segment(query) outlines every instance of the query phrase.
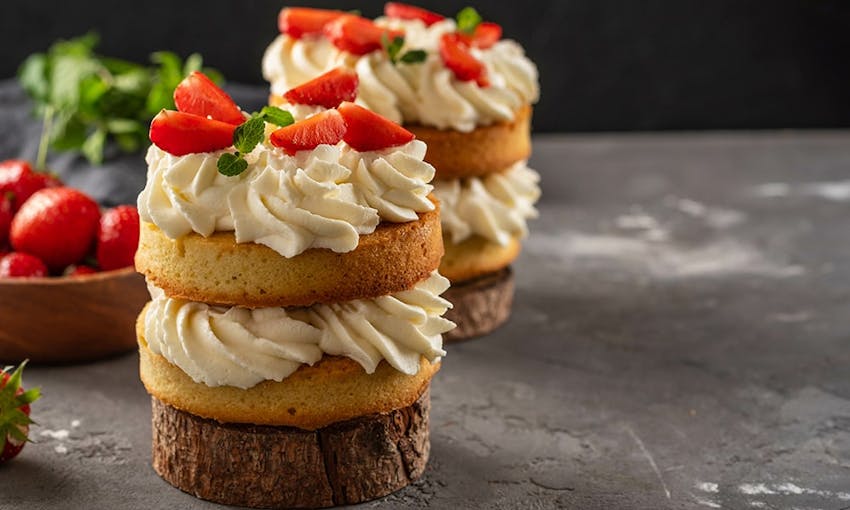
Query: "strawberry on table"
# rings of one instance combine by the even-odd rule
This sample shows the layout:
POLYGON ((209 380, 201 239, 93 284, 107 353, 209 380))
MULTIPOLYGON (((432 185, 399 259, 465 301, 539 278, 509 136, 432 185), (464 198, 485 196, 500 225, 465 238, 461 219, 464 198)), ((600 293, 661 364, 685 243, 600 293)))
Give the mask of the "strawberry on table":
POLYGON ((289 7, 281 10, 279 15, 278 22, 279 29, 281 33, 286 34, 299 40, 303 35, 320 34, 327 23, 343 15, 343 11, 298 7, 289 7))
POLYGON ((286 92, 283 97, 291 104, 315 105, 327 108, 335 108, 344 101, 353 101, 356 97, 359 80, 355 71, 340 67, 325 73, 286 92))
MULTIPOLYGON (((140 226, 139 217, 136 207, 127 205, 122 205, 109 210, 102 215, 97 236, 97 247, 96 252, 98 264, 101 269, 105 271, 127 267, 134 265, 134 256, 138 246, 140 226)), ((78 266, 78 270, 87 266, 78 266)))
POLYGON ((100 213, 96 202, 78 190, 65 187, 43 189, 35 193, 20 209, 13 220, 10 237, 12 246, 15 250, 33 255, 41 259, 50 269, 59 270, 82 259, 92 246, 99 223, 100 213))
POLYGON ((380 27, 370 20, 356 15, 346 14, 335 19, 326 24, 323 30, 326 37, 339 49, 357 55, 362 55, 382 48, 384 37, 391 41, 397 37, 403 37, 405 32, 380 27))
POLYGON ((233 133, 236 128, 235 125, 188 113, 166 110, 162 110, 152 121, 150 129, 150 140, 160 148, 176 156, 180 156, 192 153, 208 152, 227 148, 233 144, 233 133))
POLYGON ((353 103, 347 102, 339 106, 339 111, 347 127, 343 140, 353 148, 359 151, 372 151, 404 144, 410 142, 415 138, 414 134, 399 125, 380 115, 353 103))
POLYGON ((13 372, 9 366, 0 373, 0 463, 11 460, 19 454, 28 440, 29 427, 33 422, 30 418, 30 404, 36 401, 40 396, 40 390, 36 388, 25 391, 22 386, 21 378, 26 362, 22 362, 13 372))
POLYGON ((489 81, 486 75, 486 68, 483 63, 474 57, 469 51, 468 45, 464 41, 464 35, 453 33, 447 33, 440 38, 439 49, 441 57, 446 66, 452 71, 457 79, 463 81, 476 81, 479 86, 484 87, 489 86, 489 81))
POLYGON ((231 124, 238 125, 245 121, 245 117, 231 97, 201 72, 195 71, 188 76, 175 88, 173 98, 178 111, 192 114, 231 124))
POLYGON ((338 110, 328 110, 275 131, 271 134, 270 139, 272 144, 283 149, 287 154, 292 155, 301 150, 310 150, 321 144, 335 144, 342 140, 346 130, 346 124, 338 110))
POLYGON ((0 278, 14 278, 45 277, 48 275, 48 270, 45 264, 38 258, 27 253, 14 252, 3 255, 0 259, 0 278))
POLYGON ((384 12, 387 17, 399 19, 418 19, 424 22, 426 26, 430 26, 445 19, 445 17, 439 14, 419 7, 397 2, 388 2, 384 8, 384 12))

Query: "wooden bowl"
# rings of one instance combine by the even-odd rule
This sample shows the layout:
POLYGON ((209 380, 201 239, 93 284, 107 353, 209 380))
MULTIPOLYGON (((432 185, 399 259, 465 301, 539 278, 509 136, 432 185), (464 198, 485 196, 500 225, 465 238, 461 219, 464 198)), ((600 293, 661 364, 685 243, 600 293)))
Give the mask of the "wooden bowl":
POLYGON ((0 279, 0 362, 16 363, 28 358, 31 362, 57 364, 90 361, 129 351, 136 347, 134 323, 138 314, 149 299, 144 277, 131 267, 118 270, 76 277, 0 279))

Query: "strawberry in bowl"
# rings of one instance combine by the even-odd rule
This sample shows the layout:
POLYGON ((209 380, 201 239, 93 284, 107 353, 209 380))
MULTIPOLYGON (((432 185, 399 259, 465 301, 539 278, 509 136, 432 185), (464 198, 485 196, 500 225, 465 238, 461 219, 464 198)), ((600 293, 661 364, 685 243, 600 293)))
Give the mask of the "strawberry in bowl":
POLYGON ((133 258, 138 243, 139 223, 135 206, 120 206, 102 211, 96 201, 81 191, 64 185, 55 177, 34 171, 25 161, 13 160, 0 163, 0 322, 0 361, 13 362, 29 359, 33 361, 58 363, 89 360, 129 350, 135 345, 132 329, 133 320, 146 298, 144 279, 134 271, 133 258))

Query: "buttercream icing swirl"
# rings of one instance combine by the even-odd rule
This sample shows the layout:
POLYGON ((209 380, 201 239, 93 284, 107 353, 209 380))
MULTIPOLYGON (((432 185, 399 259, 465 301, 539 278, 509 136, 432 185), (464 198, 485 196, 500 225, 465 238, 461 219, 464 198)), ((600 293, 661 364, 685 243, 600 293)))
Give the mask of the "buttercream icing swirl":
POLYGON ((216 162, 223 151, 175 156, 152 145, 146 159, 149 167, 146 186, 137 199, 141 219, 156 224, 169 238, 176 239, 193 232, 206 236, 218 231, 233 231, 238 243, 253 242, 266 245, 285 257, 291 257, 311 248, 327 248, 337 252, 348 252, 357 247, 360 235, 372 233, 380 221, 405 222, 417 219, 417 213, 433 210, 435 206, 426 198, 433 187, 427 183, 433 178, 434 169, 422 160, 425 150, 424 143, 415 140, 402 146, 376 151, 359 153, 344 144, 335 146, 321 145, 311 151, 300 151, 293 156, 263 143, 247 156, 248 168, 238 176, 229 177, 218 173, 216 162))
POLYGON ((523 237, 528 234, 527 220, 539 216, 534 206, 540 195, 539 174, 527 166, 527 162, 519 161, 504 172, 489 174, 483 177, 471 177, 460 179, 434 181, 434 193, 441 202, 441 219, 443 232, 448 235, 453 243, 458 243, 474 235, 479 235, 494 243, 505 245, 514 237, 523 237))
POLYGON ((412 289, 372 299, 363 299, 334 304, 320 304, 305 308, 231 308, 169 298, 160 289, 150 286, 152 299, 144 319, 144 336, 150 349, 179 367, 195 381, 210 386, 231 386, 249 388, 265 380, 281 381, 303 364, 313 365, 325 354, 349 357, 359 363, 367 373, 373 373, 381 361, 385 360, 398 371, 410 375, 418 373, 421 356, 434 363, 444 355, 441 335, 455 326, 442 316, 452 304, 438 296, 449 287, 449 281, 435 272, 412 289))

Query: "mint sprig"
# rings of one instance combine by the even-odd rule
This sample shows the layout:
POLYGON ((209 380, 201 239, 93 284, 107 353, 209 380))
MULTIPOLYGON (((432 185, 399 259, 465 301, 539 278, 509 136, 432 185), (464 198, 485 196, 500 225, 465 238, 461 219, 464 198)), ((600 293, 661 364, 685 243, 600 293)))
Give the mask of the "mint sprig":
POLYGON ((457 27, 459 32, 469 35, 473 35, 478 26, 483 20, 479 13, 472 7, 468 6, 457 13, 456 18, 457 27))
POLYGON ((259 112, 255 112, 234 130, 233 139, 233 145, 236 150, 236 153, 225 153, 220 156, 217 162, 217 168, 220 173, 226 176, 237 176, 246 171, 248 164, 243 155, 252 152, 256 146, 262 142, 265 136, 265 126, 266 122, 282 127, 287 126, 295 122, 290 112, 281 109, 273 106, 266 106, 259 112))
MULTIPOLYGON (((151 66, 99 55, 95 51, 99 38, 94 32, 76 38, 57 41, 44 53, 31 54, 18 69, 18 82, 32 100, 34 113, 43 119, 43 133, 36 163, 37 168, 44 169, 48 149, 80 152, 93 164, 102 163, 108 140, 113 139, 121 150, 131 153, 148 144, 148 127, 151 120, 161 109, 174 109, 172 91, 188 73, 202 69, 202 57, 197 54, 190 55, 185 61, 170 51, 151 54, 151 66)), ((203 70, 215 82, 221 82, 221 74, 211 69, 203 70)))
POLYGON ((420 49, 410 50, 402 54, 401 53, 405 43, 405 39, 401 36, 397 36, 390 40, 387 33, 383 33, 381 41, 383 47, 392 63, 396 64, 400 62, 407 64, 412 64, 424 62, 427 58, 427 51, 420 49))

